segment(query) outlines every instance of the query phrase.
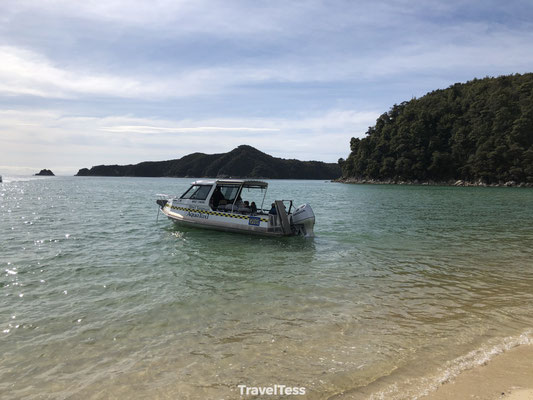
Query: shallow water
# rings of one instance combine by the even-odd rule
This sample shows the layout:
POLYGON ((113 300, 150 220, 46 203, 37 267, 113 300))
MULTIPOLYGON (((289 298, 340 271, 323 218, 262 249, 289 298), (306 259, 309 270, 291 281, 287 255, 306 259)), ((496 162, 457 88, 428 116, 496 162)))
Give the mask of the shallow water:
POLYGON ((306 388, 306 395, 297 398, 328 399, 344 393, 350 398, 417 398, 444 380, 519 343, 531 343, 533 336, 533 190, 518 188, 472 188, 346 185, 317 181, 270 181, 267 203, 279 197, 312 204, 317 218, 316 239, 290 238, 276 239, 180 228, 156 213, 155 193, 181 194, 192 179, 108 178, 52 178, 18 179, 6 177, 0 188, 0 398, 137 398, 226 399, 241 398, 238 385, 263 386, 281 384, 306 388))

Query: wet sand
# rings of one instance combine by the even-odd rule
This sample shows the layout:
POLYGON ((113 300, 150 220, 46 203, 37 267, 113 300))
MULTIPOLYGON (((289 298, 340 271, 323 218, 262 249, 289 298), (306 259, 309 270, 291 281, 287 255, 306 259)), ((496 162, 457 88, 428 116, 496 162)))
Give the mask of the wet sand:
POLYGON ((491 359, 488 363, 464 372, 452 380, 443 384, 434 392, 421 399, 427 400, 477 399, 490 400, 494 399, 517 400, 533 400, 533 345, 521 345, 491 359))

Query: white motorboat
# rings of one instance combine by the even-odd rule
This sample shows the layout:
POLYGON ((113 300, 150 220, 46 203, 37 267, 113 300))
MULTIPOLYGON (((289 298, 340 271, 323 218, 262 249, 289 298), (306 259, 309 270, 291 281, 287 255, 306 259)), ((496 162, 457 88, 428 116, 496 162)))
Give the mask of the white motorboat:
POLYGON ((307 237, 314 237, 315 216, 310 204, 303 204, 293 210, 293 200, 275 200, 270 209, 263 209, 268 183, 263 181, 253 180, 220 179, 216 180, 200 180, 193 182, 188 190, 179 197, 169 197, 161 194, 157 202, 162 213, 177 224, 188 226, 234 232, 272 236, 292 236, 301 235, 307 237), (262 193, 261 207, 257 207, 254 201, 243 201, 243 198, 259 199, 262 193))

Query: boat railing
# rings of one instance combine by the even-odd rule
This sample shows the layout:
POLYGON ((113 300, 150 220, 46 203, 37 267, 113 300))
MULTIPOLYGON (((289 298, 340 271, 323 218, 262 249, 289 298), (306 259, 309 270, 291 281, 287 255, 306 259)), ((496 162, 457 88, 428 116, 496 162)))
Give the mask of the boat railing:
POLYGON ((157 193, 156 195, 158 198, 159 199, 163 200, 163 199, 167 200, 171 200, 176 198, 176 196, 161 193, 157 193))

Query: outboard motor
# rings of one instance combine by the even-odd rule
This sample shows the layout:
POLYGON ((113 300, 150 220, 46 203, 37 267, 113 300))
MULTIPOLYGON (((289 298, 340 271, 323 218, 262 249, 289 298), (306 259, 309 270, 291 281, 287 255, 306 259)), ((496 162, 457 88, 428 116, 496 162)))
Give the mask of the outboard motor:
POLYGON ((292 215, 292 224, 296 232, 296 234, 305 236, 306 237, 314 237, 314 233, 315 215, 310 205, 308 204, 303 204, 296 208, 292 215))

